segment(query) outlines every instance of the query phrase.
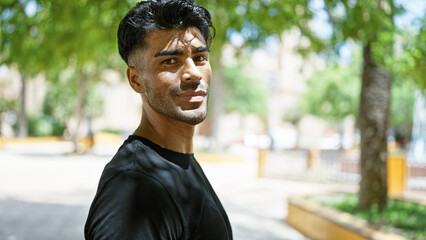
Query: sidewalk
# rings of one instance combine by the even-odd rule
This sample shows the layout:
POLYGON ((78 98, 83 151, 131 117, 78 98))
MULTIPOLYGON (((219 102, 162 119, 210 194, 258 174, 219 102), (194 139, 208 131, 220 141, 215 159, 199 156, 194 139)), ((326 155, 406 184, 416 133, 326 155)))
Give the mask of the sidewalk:
POLYGON ((286 224, 285 219, 287 215, 287 198, 291 196, 303 194, 309 194, 317 192, 325 192, 342 189, 356 189, 355 185, 333 184, 325 184, 310 182, 302 182, 285 180, 279 179, 257 178, 257 151, 253 149, 240 149, 235 151, 243 155, 243 162, 222 164, 206 163, 200 163, 222 201, 231 221, 234 233, 234 239, 239 240, 301 240, 307 238, 286 224))
MULTIPOLYGON (((11 240, 48 240, 52 239, 73 240, 83 239, 83 228, 89 206, 94 196, 99 178, 104 166, 110 159, 119 145, 106 145, 102 147, 97 146, 91 154, 81 156, 77 155, 64 155, 68 150, 66 143, 47 143, 36 145, 25 145, 7 146, 0 150, 0 239, 11 240)), ((287 225, 284 221, 287 214, 286 200, 289 196, 309 193, 329 191, 341 188, 356 188, 352 185, 336 185, 257 178, 257 152, 252 149, 234 149, 234 153, 241 154, 243 160, 239 162, 225 163, 202 162, 201 164, 228 213, 233 228, 234 240, 273 240, 278 239, 301 240, 306 238, 298 232, 287 225)))

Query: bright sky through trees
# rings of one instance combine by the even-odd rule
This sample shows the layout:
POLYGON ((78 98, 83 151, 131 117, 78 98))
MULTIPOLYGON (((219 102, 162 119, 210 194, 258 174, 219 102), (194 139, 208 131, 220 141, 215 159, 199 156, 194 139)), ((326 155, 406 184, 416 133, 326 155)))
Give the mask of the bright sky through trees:
POLYGON ((33 16, 36 13, 37 9, 37 5, 35 1, 31 1, 26 5, 25 9, 25 13, 29 16, 33 16))
MULTIPOLYGON (((395 0, 397 6, 402 5, 406 10, 404 13, 395 17, 395 22, 398 28, 403 28, 415 24, 414 19, 423 17, 426 12, 426 1, 422 0, 395 0)), ((328 18, 327 14, 324 9, 324 4, 323 0, 312 0, 309 5, 309 8, 315 13, 314 17, 313 28, 316 34, 321 38, 327 38, 331 36, 331 26, 329 25, 328 18)))
POLYGON ((425 17, 426 13, 426 1, 422 0, 395 0, 398 5, 402 5, 405 7, 406 11, 405 13, 400 15, 401 16, 396 17, 395 22, 397 26, 397 27, 401 28, 409 26, 413 24, 413 19, 418 18, 425 17))

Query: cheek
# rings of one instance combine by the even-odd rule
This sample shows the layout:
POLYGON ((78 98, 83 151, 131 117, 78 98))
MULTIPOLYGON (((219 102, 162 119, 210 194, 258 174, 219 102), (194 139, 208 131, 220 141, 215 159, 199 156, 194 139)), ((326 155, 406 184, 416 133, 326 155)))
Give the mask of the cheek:
POLYGON ((177 73, 170 72, 166 71, 165 71, 157 74, 155 79, 154 79, 156 86, 163 89, 179 83, 178 78, 179 80, 177 73))
POLYGON ((210 66, 209 67, 203 68, 201 71, 201 72, 203 76, 204 81, 209 85, 211 77, 212 77, 212 72, 210 66))
POLYGON ((153 79, 154 82, 152 86, 155 87, 155 91, 159 93, 164 96, 170 95, 167 93, 172 93, 172 94, 179 91, 180 82, 177 73, 169 72, 161 72, 157 74, 155 79, 153 79))

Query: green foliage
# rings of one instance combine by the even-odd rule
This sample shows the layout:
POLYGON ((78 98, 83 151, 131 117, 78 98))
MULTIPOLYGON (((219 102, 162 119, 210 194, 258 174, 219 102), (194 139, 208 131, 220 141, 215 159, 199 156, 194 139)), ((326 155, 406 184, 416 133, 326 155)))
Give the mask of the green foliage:
MULTIPOLYGON (((116 43, 116 35, 117 27, 121 19, 133 4, 120 0, 93 1, 81 0, 68 1, 62 0, 24 0, 20 1, 0 1, 0 64, 5 64, 9 66, 16 66, 21 75, 29 78, 43 72, 49 82, 49 90, 39 122, 29 129, 42 129, 33 131, 43 134, 49 132, 45 126, 49 123, 63 125, 75 109, 81 109, 85 107, 75 108, 70 107, 75 103, 84 105, 84 101, 75 100, 78 91, 84 91, 86 89, 69 88, 82 79, 76 74, 72 74, 73 81, 69 80, 66 86, 55 76, 71 70, 76 73, 81 73, 84 82, 96 82, 99 78, 100 73, 103 69, 123 65, 119 59, 116 43)), ((89 97, 87 100, 89 104, 100 105, 99 100, 89 97)), ((86 112, 92 115, 99 115, 99 107, 86 112)), ((95 96, 92 94, 83 92, 79 95, 95 96)), ((80 117, 82 113, 74 113, 80 117)))
POLYGON ((96 88, 97 84, 92 84, 88 91, 88 93, 86 97, 86 106, 85 111, 86 115, 92 117, 92 118, 101 116, 103 112, 104 108, 104 103, 102 97, 96 88))
MULTIPOLYGON (((72 117, 76 102, 78 88, 78 84, 75 80, 75 73, 72 68, 70 68, 63 71, 57 71, 50 75, 49 74, 50 80, 47 84, 47 92, 44 99, 40 115, 29 117, 29 134, 32 136, 62 136, 68 120, 72 117)), ((89 89, 88 93, 86 97, 87 102, 86 107, 86 113, 88 116, 95 117, 100 115, 103 110, 103 102, 98 92, 96 92, 96 84, 92 84, 89 89)))
POLYGON ((64 123, 56 121, 50 116, 46 115, 42 115, 42 117, 38 116, 28 116, 28 132, 29 136, 62 136, 66 127, 64 123))
POLYGON ((47 84, 47 91, 43 103, 42 111, 42 115, 49 116, 54 120, 52 121, 65 125, 68 120, 72 115, 75 107, 77 88, 77 81, 75 81, 75 72, 71 69, 63 71, 57 71, 53 74, 49 76, 50 81, 47 84))
MULTIPOLYGON (((357 116, 359 101, 359 95, 361 80, 360 71, 361 67, 359 54, 356 52, 351 63, 338 65, 336 64, 330 64, 323 70, 316 73, 307 80, 307 90, 303 96, 302 105, 302 112, 308 113, 330 121, 340 120, 349 115, 357 116)), ((404 79, 400 79, 399 74, 392 83, 390 121, 390 125, 393 127, 410 129, 412 122, 414 99, 414 94, 417 88, 415 82, 404 79)))
POLYGON ((29 77, 34 76, 42 71, 46 67, 51 66, 48 64, 53 62, 49 60, 49 50, 45 47, 40 47, 47 36, 41 36, 40 31, 41 23, 46 22, 47 19, 45 14, 38 14, 30 15, 26 14, 25 9, 28 5, 36 2, 34 1, 23 0, 25 1, 1 1, 0 6, 0 64, 12 65, 16 65, 21 73, 29 77))
POLYGON ((102 132, 114 134, 121 134, 124 132, 122 131, 124 130, 120 129, 105 128, 100 131, 102 132))
POLYGON ((418 88, 415 82, 409 80, 396 78, 392 83, 391 96, 390 121, 390 125, 393 130, 396 141, 400 142, 402 148, 406 147, 405 143, 406 144, 411 137, 411 133, 413 121, 413 115, 415 96, 415 92, 418 88))
POLYGON ((225 67, 223 72, 225 80, 224 95, 225 109, 227 112, 231 112, 236 111, 243 115, 248 115, 246 114, 252 113, 256 114, 260 116, 266 116, 267 110, 267 91, 259 82, 252 78, 245 76, 241 67, 236 65, 234 66, 225 67))
POLYGON ((398 34, 398 38, 400 42, 400 46, 403 50, 397 52, 396 55, 388 65, 392 70, 396 77, 408 81, 414 81, 419 89, 426 89, 426 80, 425 76, 426 70, 426 58, 425 60, 426 52, 426 17, 424 17, 420 20, 418 20, 420 27, 419 29, 407 29, 402 31, 398 34))
MULTIPOLYGON (((17 120, 13 117, 10 119, 10 115, 11 116, 16 116, 15 114, 19 112, 19 102, 16 96, 12 95, 10 95, 10 91, 8 94, 8 90, 7 85, 11 84, 11 83, 10 79, 1 79, 0 77, 0 126, 2 125, 2 121, 6 121, 10 124, 15 125, 17 120), (8 115, 9 117, 5 117, 8 119, 3 118, 8 115), (5 114, 7 115, 2 115, 5 114)), ((0 129, 0 136, 1 138, 1 133, 2 131, 0 127, 0 129)))
POLYGON ((19 105, 17 99, 10 99, 0 98, 0 113, 6 112, 9 111, 18 112, 18 107, 19 105))
POLYGON ((413 81, 408 81, 404 79, 395 79, 392 86, 391 93, 391 107, 390 120, 391 126, 395 127, 400 126, 404 126, 411 130, 412 123, 413 119, 414 97, 415 92, 417 88, 413 81))
POLYGON ((324 0, 326 6, 325 8, 329 17, 329 20, 333 27, 333 33, 329 43, 332 49, 337 49, 348 40, 353 40, 359 42, 363 45, 370 43, 372 44, 373 54, 376 61, 382 65, 388 56, 392 55, 395 26, 394 27, 393 17, 403 12, 403 9, 394 5, 393 0, 385 0, 381 1, 369 0, 360 1, 328 0, 324 0))
POLYGON ((317 199, 322 204, 334 208, 338 210, 347 212, 359 218, 366 220, 372 224, 379 225, 384 230, 395 228, 401 230, 403 236, 409 239, 415 239, 417 240, 426 239, 426 206, 418 203, 407 200, 394 199, 390 198, 386 207, 383 211, 379 211, 378 207, 374 205, 371 209, 364 211, 358 211, 358 200, 356 194, 348 194, 336 194, 325 198, 327 199, 317 199))
POLYGON ((38 115, 28 117, 28 127, 30 136, 62 136, 68 120, 72 115, 76 98, 77 85, 75 81, 73 81, 73 72, 67 71, 57 71, 53 77, 51 74, 51 81, 47 82, 47 91, 43 101, 41 113, 38 115))
POLYGON ((9 94, 7 93, 6 86, 12 82, 7 79, 0 79, 0 113, 10 111, 18 112, 18 109, 19 105, 18 100, 15 96, 8 96, 9 94))
POLYGON ((98 2, 94 1, 79 0, 75 1, 56 1, 49 1, 47 6, 52 12, 51 19, 54 23, 51 30, 57 35, 57 46, 61 48, 60 52, 64 53, 66 56, 75 58, 77 68, 83 67, 89 62, 94 62, 94 66, 99 67, 105 65, 105 61, 112 55, 118 58, 116 42, 116 33, 118 25, 121 19, 131 7, 129 4, 124 1, 114 0, 98 2))
POLYGON ((394 18, 405 11, 402 5, 395 5, 393 0, 376 1, 374 0, 356 1, 330 0, 323 0, 326 4, 325 8, 333 28, 333 33, 331 38, 328 43, 328 49, 334 49, 336 53, 344 43, 350 40, 355 41, 364 46, 368 43, 370 44, 374 61, 384 67, 394 75, 409 80, 415 81, 421 89, 426 89, 426 81, 424 77, 426 67, 425 63, 426 49, 426 17, 419 18, 412 23, 410 28, 402 29, 398 29, 395 25, 394 18))
POLYGON ((294 106, 296 107, 291 108, 288 110, 286 110, 282 118, 283 121, 292 123, 293 125, 297 125, 297 124, 300 120, 306 113, 308 111, 304 110, 301 110, 299 106, 294 106))
POLYGON ((216 36, 212 46, 213 55, 220 55, 222 47, 225 43, 229 41, 230 36, 234 33, 240 34, 244 40, 243 47, 257 47, 265 41, 265 39, 271 36, 280 36, 283 31, 291 29, 295 27, 299 28, 304 35, 309 37, 311 41, 311 46, 321 50, 325 45, 317 39, 312 33, 309 26, 309 22, 312 18, 312 12, 308 7, 308 0, 288 0, 284 2, 281 0, 264 0, 260 1, 244 0, 226 1, 228 0, 197 0, 197 3, 211 11, 213 23, 216 29, 216 36))
POLYGON ((356 116, 358 111, 360 86, 361 82, 359 70, 359 61, 353 61, 355 62, 345 65, 328 65, 325 69, 314 74, 307 80, 307 90, 303 96, 302 103, 301 103, 303 111, 308 113, 330 121, 341 120, 347 116, 350 115, 356 116))

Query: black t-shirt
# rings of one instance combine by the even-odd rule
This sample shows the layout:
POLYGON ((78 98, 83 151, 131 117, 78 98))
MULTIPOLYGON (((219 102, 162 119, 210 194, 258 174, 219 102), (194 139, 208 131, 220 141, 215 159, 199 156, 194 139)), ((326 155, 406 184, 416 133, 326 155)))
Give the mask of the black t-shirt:
POLYGON ((132 135, 125 141, 111 161, 106 166, 101 177, 96 195, 91 206, 85 227, 85 238, 92 240, 113 240, 117 239, 124 240, 142 239, 151 240, 175 239, 226 240, 232 239, 232 230, 226 213, 205 175, 192 154, 184 154, 165 149, 146 139, 138 136, 132 135))

